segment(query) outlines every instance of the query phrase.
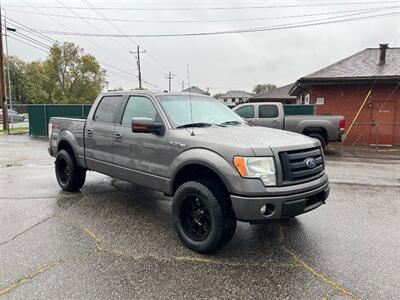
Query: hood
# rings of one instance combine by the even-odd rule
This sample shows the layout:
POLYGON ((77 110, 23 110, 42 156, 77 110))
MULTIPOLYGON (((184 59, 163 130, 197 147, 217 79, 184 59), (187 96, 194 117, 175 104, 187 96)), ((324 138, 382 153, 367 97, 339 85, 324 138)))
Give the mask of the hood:
MULTIPOLYGON (((195 136, 190 138, 193 142, 196 141, 196 144, 205 146, 214 145, 241 148, 252 148, 256 155, 263 155, 257 153, 256 149, 277 148, 287 148, 294 149, 317 146, 317 142, 313 139, 300 134, 271 128, 252 126, 232 126, 222 127, 212 126, 214 127, 194 128, 195 136)), ((190 135, 188 132, 192 130, 188 128, 188 131, 184 130, 185 134, 190 135)))

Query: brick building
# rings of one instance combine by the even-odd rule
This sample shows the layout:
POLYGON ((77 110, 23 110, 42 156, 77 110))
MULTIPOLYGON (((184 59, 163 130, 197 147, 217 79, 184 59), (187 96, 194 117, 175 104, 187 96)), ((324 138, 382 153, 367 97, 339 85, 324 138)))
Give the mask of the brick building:
POLYGON ((355 124, 351 130, 346 141, 347 144, 370 145, 400 145, 400 48, 389 48, 387 44, 381 44, 379 48, 368 48, 318 71, 299 79, 291 89, 290 94, 297 96, 297 103, 316 105, 316 113, 320 115, 344 115, 347 123, 346 130, 356 115, 369 92, 371 92, 360 112, 355 124))

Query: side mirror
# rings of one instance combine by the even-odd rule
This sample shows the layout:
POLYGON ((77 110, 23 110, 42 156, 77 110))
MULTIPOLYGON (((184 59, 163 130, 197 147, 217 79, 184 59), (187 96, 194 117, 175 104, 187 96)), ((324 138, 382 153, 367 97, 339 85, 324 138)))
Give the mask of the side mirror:
POLYGON ((158 135, 162 135, 164 132, 164 127, 162 123, 160 122, 154 122, 152 119, 148 118, 132 118, 131 124, 132 130, 132 132, 143 133, 150 133, 158 135))

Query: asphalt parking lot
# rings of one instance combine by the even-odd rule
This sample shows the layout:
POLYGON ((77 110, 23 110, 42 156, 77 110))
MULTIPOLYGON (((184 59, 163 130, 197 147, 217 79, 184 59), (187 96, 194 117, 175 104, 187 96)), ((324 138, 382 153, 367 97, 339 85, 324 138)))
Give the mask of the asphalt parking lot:
POLYGON ((341 299, 400 299, 400 157, 379 155, 361 158, 337 155, 335 151, 328 151, 327 171, 331 181, 331 194, 327 204, 314 211, 281 224, 255 225, 240 223, 232 241, 216 254, 207 256, 197 254, 184 247, 178 239, 173 228, 170 214, 171 200, 158 193, 95 173, 88 173, 86 184, 80 193, 67 193, 60 190, 55 179, 52 158, 47 155, 47 140, 29 138, 25 135, 11 136, 2 135, 0 139, 1 154, 0 243, 0 298, 10 299, 155 298, 186 298, 341 299))

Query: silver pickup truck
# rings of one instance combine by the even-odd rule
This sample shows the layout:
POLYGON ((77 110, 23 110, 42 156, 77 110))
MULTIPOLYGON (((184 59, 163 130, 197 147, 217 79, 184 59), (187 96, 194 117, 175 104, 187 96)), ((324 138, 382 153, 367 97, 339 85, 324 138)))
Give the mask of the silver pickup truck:
POLYGON ((248 103, 236 106, 233 110, 249 123, 254 125, 286 130, 303 134, 315 138, 319 140, 323 149, 324 149, 329 142, 344 141, 346 136, 344 132, 345 126, 345 120, 343 116, 304 115, 290 116, 285 116, 283 105, 277 102, 259 102, 255 103, 248 103))
POLYGON ((55 169, 57 180, 63 190, 76 191, 84 185, 87 170, 95 171, 160 191, 173 198, 172 213, 176 231, 185 245, 194 250, 203 253, 210 252, 225 245, 234 235, 237 220, 253 223, 278 221, 310 211, 325 203, 329 193, 329 182, 325 173, 324 156, 319 141, 299 134, 268 128, 251 126, 243 121, 238 115, 218 101, 210 97, 196 94, 141 91, 102 93, 94 103, 86 120, 54 117, 49 120, 49 154, 55 157, 55 169))

